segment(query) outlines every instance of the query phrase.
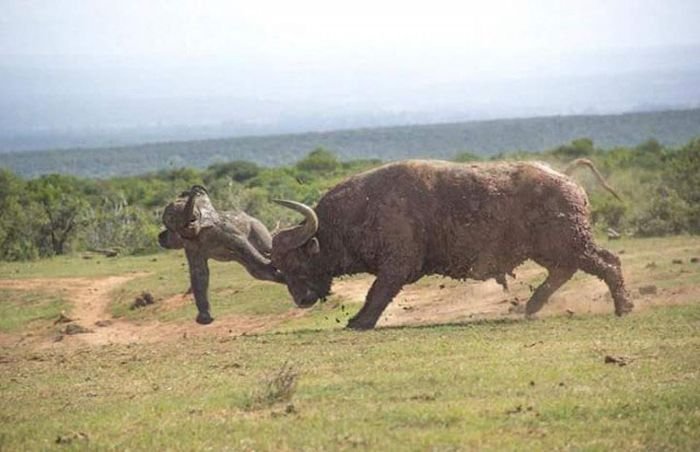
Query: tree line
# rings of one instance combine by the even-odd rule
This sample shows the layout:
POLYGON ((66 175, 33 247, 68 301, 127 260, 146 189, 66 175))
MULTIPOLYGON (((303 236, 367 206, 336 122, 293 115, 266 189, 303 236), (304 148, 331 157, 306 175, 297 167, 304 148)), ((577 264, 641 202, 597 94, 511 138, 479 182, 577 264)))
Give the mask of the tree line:
MULTIPOLYGON (((127 254, 152 253, 158 250, 156 237, 161 228, 161 216, 165 206, 193 184, 202 184, 207 187, 214 203, 220 210, 241 209, 260 219, 269 227, 298 220, 293 213, 270 202, 274 198, 289 198, 313 205, 331 187, 348 176, 382 164, 380 160, 340 161, 335 153, 318 147, 293 165, 268 168, 249 161, 234 161, 214 164, 205 169, 181 168, 129 177, 120 177, 98 180, 58 174, 52 174, 30 179, 22 178, 8 169, 0 169, 0 260, 25 260, 90 250, 127 254)), ((653 139, 634 147, 597 148, 591 139, 581 138, 547 151, 534 153, 516 152, 495 155, 487 160, 540 160, 559 170, 575 158, 590 158, 624 199, 620 202, 598 186, 590 175, 582 170, 573 177, 586 188, 590 198, 593 225, 600 230, 612 229, 637 236, 652 236, 687 233, 700 234, 700 137, 678 148, 666 148, 653 139)), ((452 158, 458 162, 484 160, 474 153, 462 152, 452 158)))
POLYGON ((670 146, 680 146, 699 134, 700 108, 686 110, 630 113, 616 115, 558 116, 531 118, 484 120, 453 123, 355 129, 282 135, 238 137, 216 139, 154 143, 118 147, 66 149, 7 153, 1 155, 4 165, 23 177, 32 177, 52 173, 70 174, 82 177, 101 178, 138 175, 146 172, 187 167, 204 169, 211 165, 236 160, 245 160, 264 166, 292 165, 319 145, 331 150, 344 161, 377 157, 386 160, 396 160, 409 158, 434 158, 449 159, 458 152, 467 149, 484 157, 511 150, 543 151, 579 137, 591 137, 602 147, 633 146, 651 136, 670 146))

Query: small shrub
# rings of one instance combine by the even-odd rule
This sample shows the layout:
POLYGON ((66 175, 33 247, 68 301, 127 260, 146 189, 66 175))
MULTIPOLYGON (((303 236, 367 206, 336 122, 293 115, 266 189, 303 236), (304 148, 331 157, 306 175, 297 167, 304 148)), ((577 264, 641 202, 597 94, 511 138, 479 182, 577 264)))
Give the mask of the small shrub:
POLYGON ((250 394, 245 403, 245 409, 252 410, 268 407, 278 403, 289 402, 295 392, 298 379, 298 373, 288 361, 284 361, 286 362, 276 371, 269 376, 262 382, 262 386, 250 394))
POLYGON ((473 153, 465 151, 457 154, 453 157, 453 161, 458 162, 466 162, 481 161, 482 159, 481 157, 473 153))
POLYGON ((626 213, 626 206, 619 201, 612 198, 608 195, 591 195, 591 206, 592 204, 591 217, 592 223, 596 225, 600 225, 604 227, 611 227, 615 229, 619 229, 623 227, 623 223, 626 213))
POLYGON ((224 178, 229 178, 234 181, 242 183, 257 176, 260 172, 260 167, 256 164, 252 162, 238 160, 224 163, 219 163, 209 166, 206 171, 204 177, 205 183, 209 185, 216 180, 224 178))
POLYGON ((569 144, 560 146, 553 151, 552 154, 560 158, 570 160, 572 159, 591 156, 594 152, 594 145, 592 140, 588 138, 580 138, 574 140, 569 144))
POLYGON ((298 162, 296 166, 299 170, 313 172, 333 172, 339 165, 337 158, 333 153, 323 148, 317 148, 310 153, 303 159, 298 162))
POLYGON ((635 235, 644 237, 655 236, 661 236, 671 234, 678 234, 687 230, 688 215, 687 214, 689 207, 678 195, 675 191, 660 187, 642 207, 639 213, 633 220, 635 235))

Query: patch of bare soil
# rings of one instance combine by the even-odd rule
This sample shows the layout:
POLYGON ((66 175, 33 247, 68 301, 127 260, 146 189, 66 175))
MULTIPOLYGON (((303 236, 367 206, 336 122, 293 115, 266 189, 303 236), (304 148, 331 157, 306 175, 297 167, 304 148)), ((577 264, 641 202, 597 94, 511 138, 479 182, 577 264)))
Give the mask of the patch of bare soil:
MULTIPOLYGON (((217 318, 213 325, 201 326, 192 321, 163 323, 158 320, 134 322, 112 317, 109 311, 110 292, 126 282, 146 275, 140 272, 126 275, 101 278, 71 278, 0 280, 0 287, 57 293, 72 304, 72 309, 62 314, 57 322, 47 330, 25 332, 20 335, 0 334, 0 346, 59 347, 133 342, 152 343, 196 337, 226 337, 270 331, 282 323, 305 315, 308 311, 293 308, 281 315, 239 315, 217 318)), ((545 270, 529 262, 516 270, 517 279, 508 278, 509 291, 505 291, 494 281, 459 281, 435 277, 426 278, 403 289, 389 306, 377 326, 423 325, 507 317, 522 318, 525 304, 534 289, 545 277, 545 270)), ((537 316, 566 315, 571 316, 588 313, 613 314, 613 304, 606 285, 594 277, 584 275, 575 277, 554 294, 537 316)), ((700 286, 692 285, 669 288, 651 287, 647 281, 635 276, 627 285, 637 312, 655 306, 681 304, 700 298, 700 286)), ((363 303, 367 292, 374 279, 370 274, 335 280, 333 291, 346 302, 363 303)), ((158 302, 161 309, 170 310, 192 303, 192 294, 183 293, 158 302)))
MULTIPOLYGON (((526 282, 508 278, 509 290, 504 292, 503 287, 494 281, 460 281, 437 277, 431 277, 403 288, 386 310, 380 319, 377 326, 393 326, 434 324, 510 316, 514 317, 523 316, 524 304, 529 297, 530 291, 526 282)), ((333 292, 350 302, 362 303, 374 279, 370 275, 337 281, 333 287, 333 292)), ((545 276, 545 269, 530 268, 521 271, 519 277, 527 276, 531 278, 540 274, 545 276)))
MULTIPOLYGON (((214 324, 203 327, 194 322, 172 323, 164 323, 159 321, 133 322, 113 317, 109 311, 110 292, 126 282, 145 275, 141 272, 127 275, 98 278, 50 278, 7 280, 0 280, 0 287, 21 290, 43 291, 59 294, 73 305, 69 312, 61 314, 60 319, 51 330, 31 331, 19 335, 7 334, 0 335, 0 346, 7 347, 17 346, 44 347, 60 347, 80 345, 101 345, 115 343, 149 343, 173 340, 184 337, 237 335, 255 333, 266 331, 287 320, 304 315, 304 310, 292 310, 288 313, 274 316, 244 316, 238 315, 228 318, 218 318, 214 324)), ((183 294, 164 300, 161 304, 178 306, 191 302, 191 295, 183 294)))
MULTIPOLYGON (((378 322, 378 326, 423 325, 508 317, 521 319, 524 315, 524 308, 534 289, 546 277, 546 270, 528 262, 515 271, 516 278, 507 277, 509 290, 504 291, 503 287, 494 281, 458 281, 436 277, 430 277, 404 288, 388 307, 378 322)), ((607 286, 595 277, 579 272, 578 276, 568 282, 553 295, 537 316, 544 317, 556 315, 599 314, 613 314, 614 308, 607 286)), ((655 306, 683 304, 700 297, 700 286, 679 287, 668 289, 655 288, 655 292, 649 292, 648 286, 631 281, 628 286, 635 313, 655 306)), ((362 303, 374 278, 368 275, 335 281, 332 291, 349 302, 362 303)))

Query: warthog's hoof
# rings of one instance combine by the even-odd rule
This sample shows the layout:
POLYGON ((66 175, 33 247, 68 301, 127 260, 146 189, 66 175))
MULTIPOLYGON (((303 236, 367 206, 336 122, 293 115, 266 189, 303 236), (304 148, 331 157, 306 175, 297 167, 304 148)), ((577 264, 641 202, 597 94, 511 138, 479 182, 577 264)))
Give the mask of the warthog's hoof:
POLYGON ((629 313, 633 310, 634 304, 630 302, 626 302, 626 303, 618 307, 617 305, 615 308, 615 314, 618 316, 622 316, 629 313))
POLYGON ((213 322, 215 320, 207 313, 208 314, 199 313, 196 319, 196 322, 201 325, 207 325, 213 322))

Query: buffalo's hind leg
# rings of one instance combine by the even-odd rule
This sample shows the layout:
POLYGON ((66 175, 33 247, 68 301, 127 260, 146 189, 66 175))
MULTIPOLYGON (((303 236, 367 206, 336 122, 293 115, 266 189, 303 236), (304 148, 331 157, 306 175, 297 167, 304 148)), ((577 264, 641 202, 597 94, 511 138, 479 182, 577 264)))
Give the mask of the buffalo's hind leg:
POLYGON ((374 328, 379 318, 385 309, 392 300, 400 291, 405 283, 403 279, 379 275, 375 280, 368 293, 364 304, 360 311, 352 318, 348 322, 347 327, 351 329, 360 330, 366 330, 374 328))
POLYGON ((619 258, 610 252, 594 244, 580 257, 579 267, 585 272, 598 277, 605 282, 611 293, 615 307, 615 314, 620 316, 629 312, 633 309, 633 305, 629 300, 629 295, 625 287, 619 258))
POLYGON ((577 269, 557 267, 547 267, 549 274, 543 283, 536 289, 527 303, 525 311, 527 317, 530 317, 539 311, 547 301, 552 294, 571 278, 577 269))

